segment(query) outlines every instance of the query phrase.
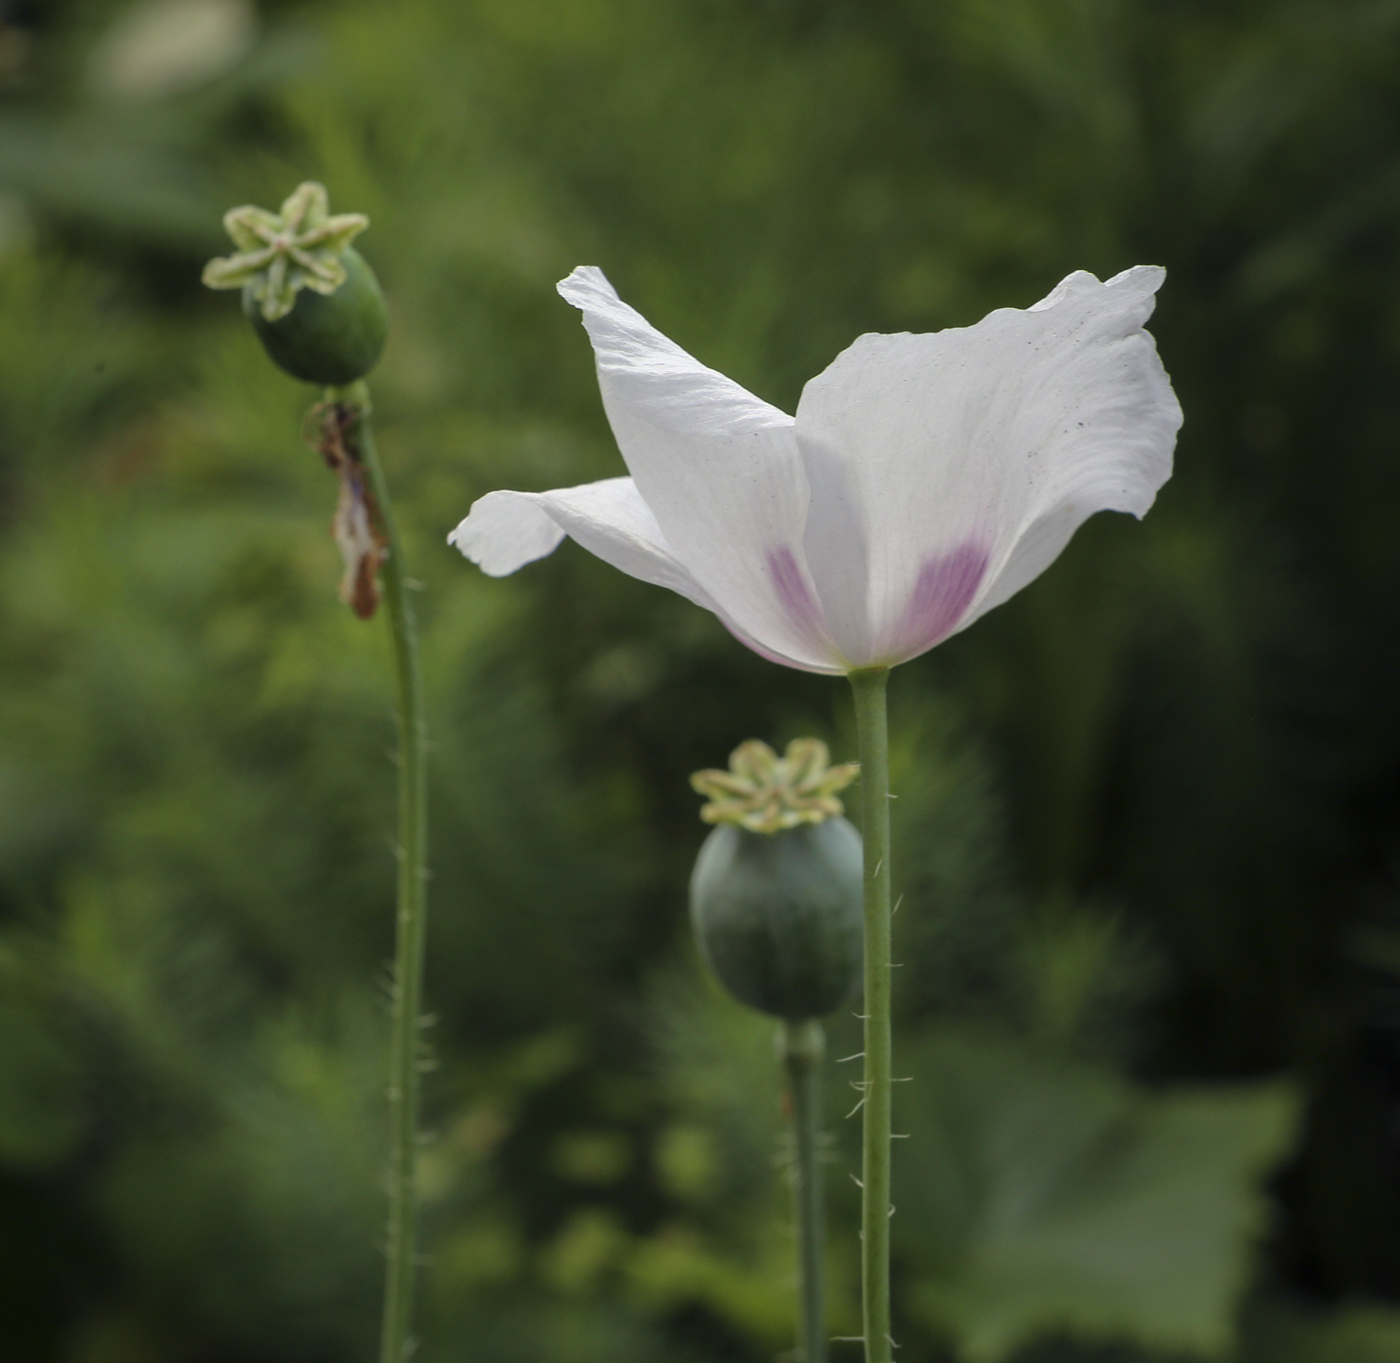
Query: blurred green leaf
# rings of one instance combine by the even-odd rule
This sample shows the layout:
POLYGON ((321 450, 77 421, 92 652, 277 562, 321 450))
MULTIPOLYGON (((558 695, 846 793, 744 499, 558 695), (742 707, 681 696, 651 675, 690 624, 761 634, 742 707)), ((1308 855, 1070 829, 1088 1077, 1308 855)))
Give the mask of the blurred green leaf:
POLYGON ((1125 1338, 1158 1350, 1223 1354, 1233 1340, 1235 1300, 1249 1278, 1250 1251, 1267 1220, 1261 1180, 1291 1148, 1297 1119, 1297 1093, 1283 1084, 1154 1091, 1138 1089, 1110 1073, 1002 1043, 951 1033, 905 1048, 899 1064, 915 1077, 898 1098, 898 1121, 911 1135, 897 1146, 895 1193, 898 1241, 918 1266, 910 1301, 921 1316, 949 1331, 972 1363, 1000 1363, 1020 1346, 1049 1333, 1109 1341, 1125 1338))

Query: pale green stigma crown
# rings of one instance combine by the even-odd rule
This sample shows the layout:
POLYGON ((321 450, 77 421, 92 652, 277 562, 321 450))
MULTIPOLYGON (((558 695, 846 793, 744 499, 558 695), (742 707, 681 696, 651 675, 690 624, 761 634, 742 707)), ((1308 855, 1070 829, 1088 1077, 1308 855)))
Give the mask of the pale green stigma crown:
POLYGON ((730 770, 707 769, 695 773, 690 777, 693 788, 710 799, 700 812, 704 822, 733 824, 756 833, 773 834, 805 824, 818 824, 843 813, 843 804, 836 794, 854 780, 860 770, 857 763, 830 766, 828 746, 814 737, 792 740, 781 759, 770 746, 759 740, 745 741, 730 756, 730 770))
POLYGON ((330 215, 327 191, 319 182, 303 182, 282 204, 280 215, 248 204, 231 209, 224 217, 224 226, 238 250, 234 255, 210 260, 203 271, 203 284, 216 290, 250 286, 263 318, 270 323, 288 314, 294 306, 297 292, 304 287, 328 296, 345 283, 346 269, 340 257, 354 237, 369 225, 367 216, 357 213, 330 215))

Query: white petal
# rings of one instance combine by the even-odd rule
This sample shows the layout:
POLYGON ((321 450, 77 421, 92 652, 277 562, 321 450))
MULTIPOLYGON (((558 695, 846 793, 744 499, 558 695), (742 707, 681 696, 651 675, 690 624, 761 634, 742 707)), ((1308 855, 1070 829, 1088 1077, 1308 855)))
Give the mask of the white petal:
POLYGON ((528 563, 548 555, 562 542, 566 533, 544 506, 544 495, 495 490, 474 502, 467 515, 448 536, 448 541, 489 576, 498 577, 509 575, 528 563))
POLYGON ((607 563, 636 578, 668 588, 711 610, 712 602, 667 547, 654 519, 630 478, 617 478, 541 493, 494 491, 476 501, 463 521, 449 534, 449 542, 490 576, 504 576, 553 551, 567 534, 607 563))
POLYGON ((793 656, 755 639, 723 611, 675 557, 631 478, 616 478, 543 493, 495 491, 475 501, 468 515, 448 537, 449 542, 490 576, 504 576, 553 551, 567 534, 604 561, 633 577, 674 591, 715 614, 737 639, 769 660, 804 670, 840 673, 843 668, 809 656, 793 656))
POLYGON ((830 630, 842 651, 855 663, 894 663, 917 655, 1014 593, 1050 564, 1088 514, 1109 509, 1143 515, 1169 473, 1180 411, 1150 336, 1142 330, 1164 271, 1139 266, 1103 283, 1087 273, 1072 274, 1031 310, 999 309, 974 326, 926 335, 862 336, 806 387, 797 413, 797 435, 813 492, 806 540, 807 558, 830 630))
POLYGON ((805 560, 803 537, 808 505, 807 477, 793 437, 793 419, 687 354, 621 301, 599 269, 584 266, 559 285, 561 296, 580 309, 595 350, 603 403, 624 459, 670 550, 716 604, 713 608, 750 644, 804 668, 837 672, 846 670, 829 638, 805 560))

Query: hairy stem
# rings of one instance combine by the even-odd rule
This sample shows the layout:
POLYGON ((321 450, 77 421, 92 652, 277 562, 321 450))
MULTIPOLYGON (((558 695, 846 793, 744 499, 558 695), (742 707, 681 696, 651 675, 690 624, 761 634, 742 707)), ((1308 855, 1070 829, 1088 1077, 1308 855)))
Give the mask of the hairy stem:
POLYGON ((799 1022, 785 1021, 781 1024, 779 1046, 788 1077, 793 1122, 795 1191, 800 1299, 798 1325, 798 1355, 802 1363, 825 1363, 827 1357, 824 1299, 825 1220, 820 1153, 821 1106, 821 1068, 824 1051, 824 1034, 820 1022, 809 1020, 799 1022))
POLYGON ((398 864, 396 941, 392 1005, 389 1090, 390 1144, 387 1268, 380 1363, 407 1363, 416 1343, 412 1338, 417 1250, 416 1162, 421 1048, 419 1036, 426 925, 427 801, 423 688, 415 615, 388 488, 379 462, 371 428, 368 388, 361 382, 344 389, 328 389, 327 401, 348 407, 343 428, 347 451, 363 465, 375 500, 378 525, 389 550, 382 571, 398 688, 398 864))
POLYGON ((890 1168, 892 1071, 891 1064, 891 1017, 889 775, 886 697, 887 668, 850 673, 857 718, 864 858, 864 1062, 862 1194, 862 1291, 866 1363, 891 1363, 889 1264, 890 1168))

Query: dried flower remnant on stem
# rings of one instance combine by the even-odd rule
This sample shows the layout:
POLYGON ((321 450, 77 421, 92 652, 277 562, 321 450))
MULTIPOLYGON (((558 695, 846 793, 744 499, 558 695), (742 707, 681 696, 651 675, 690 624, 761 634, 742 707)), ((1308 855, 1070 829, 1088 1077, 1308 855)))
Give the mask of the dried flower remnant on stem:
POLYGON ((346 438, 359 416, 352 403, 322 402, 311 410, 316 432, 310 442, 338 478, 341 487, 331 529, 345 565, 339 595, 361 620, 373 617, 380 599, 379 570, 387 554, 387 542, 380 528, 378 507, 366 481, 366 470, 352 440, 346 438))
POLYGON ((703 821, 714 824, 730 823, 756 833, 773 834, 805 824, 818 824, 843 814, 843 805, 836 793, 851 783, 860 771, 857 763, 831 766, 827 745, 814 737, 792 740, 782 758, 762 740, 747 740, 731 754, 729 770, 709 769, 692 774, 692 788, 710 799, 700 812, 703 821))

